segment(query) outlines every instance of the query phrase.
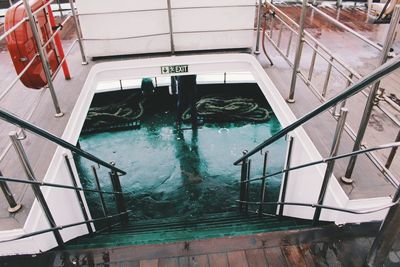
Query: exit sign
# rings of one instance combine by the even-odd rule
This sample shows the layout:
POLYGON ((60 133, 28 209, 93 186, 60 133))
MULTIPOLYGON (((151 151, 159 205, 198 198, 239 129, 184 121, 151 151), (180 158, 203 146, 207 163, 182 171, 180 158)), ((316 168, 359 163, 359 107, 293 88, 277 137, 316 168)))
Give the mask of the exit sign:
POLYGON ((170 74, 183 73, 187 73, 188 71, 188 65, 176 65, 172 66, 161 66, 161 74, 170 74))

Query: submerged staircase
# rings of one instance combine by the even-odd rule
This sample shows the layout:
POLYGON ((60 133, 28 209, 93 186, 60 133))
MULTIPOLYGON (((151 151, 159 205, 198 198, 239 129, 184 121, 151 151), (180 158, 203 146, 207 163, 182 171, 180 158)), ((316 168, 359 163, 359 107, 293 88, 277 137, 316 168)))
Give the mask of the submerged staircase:
POLYGON ((222 237, 254 234, 268 232, 301 229, 311 227, 311 221, 287 217, 268 216, 266 215, 261 217, 257 214, 242 214, 238 212, 226 212, 220 213, 210 214, 206 216, 195 218, 172 217, 168 218, 137 221, 130 220, 127 225, 120 225, 114 226, 109 230, 102 232, 98 232, 91 236, 85 236, 77 238, 67 243, 67 249, 74 249, 109 247, 165 243, 222 237))

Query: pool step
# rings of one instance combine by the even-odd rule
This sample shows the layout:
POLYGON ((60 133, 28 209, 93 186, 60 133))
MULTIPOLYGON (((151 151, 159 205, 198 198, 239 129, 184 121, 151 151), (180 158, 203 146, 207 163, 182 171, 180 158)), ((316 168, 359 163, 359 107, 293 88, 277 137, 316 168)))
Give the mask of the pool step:
POLYGON ((86 236, 75 239, 68 243, 68 248, 71 249, 120 246, 150 244, 174 242, 180 241, 223 237, 228 236, 246 235, 264 232, 280 231, 296 229, 302 229, 311 226, 310 221, 285 217, 281 219, 274 217, 266 216, 260 217, 256 214, 248 215, 244 215, 237 212, 229 212, 227 213, 213 214, 197 218, 186 218, 178 217, 163 219, 155 219, 140 221, 131 221, 125 226, 120 225, 114 226, 111 230, 100 233, 96 233, 93 237, 86 236))

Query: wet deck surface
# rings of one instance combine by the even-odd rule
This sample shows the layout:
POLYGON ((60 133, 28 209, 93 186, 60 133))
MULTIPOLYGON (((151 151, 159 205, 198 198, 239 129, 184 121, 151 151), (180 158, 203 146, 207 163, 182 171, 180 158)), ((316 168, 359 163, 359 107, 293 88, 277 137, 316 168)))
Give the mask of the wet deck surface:
MULTIPOLYGON (((28 256, 5 258, 0 265, 9 267, 20 266, 28 261, 32 267, 43 266, 114 266, 125 267, 129 266, 142 267, 226 267, 263 267, 268 266, 272 267, 289 266, 362 266, 379 225, 373 223, 359 226, 346 226, 341 228, 332 226, 295 231, 275 232, 254 235, 173 243, 158 245, 133 246, 127 247, 61 251, 56 250, 32 257, 28 256)), ((389 255, 385 266, 398 266, 400 262, 400 246, 396 243, 389 255)))

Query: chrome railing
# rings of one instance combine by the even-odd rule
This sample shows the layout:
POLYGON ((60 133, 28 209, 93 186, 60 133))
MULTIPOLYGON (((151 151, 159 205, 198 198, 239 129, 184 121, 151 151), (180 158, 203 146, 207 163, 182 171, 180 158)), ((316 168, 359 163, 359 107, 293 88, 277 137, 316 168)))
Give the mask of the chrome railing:
MULTIPOLYGON (((317 8, 303 1, 303 3, 300 23, 297 23, 287 15, 276 5, 266 2, 270 14, 265 18, 269 20, 269 29, 264 36, 269 42, 293 69, 292 82, 287 100, 290 104, 295 101, 296 78, 299 77, 317 98, 322 103, 326 103, 328 89, 331 88, 330 83, 333 72, 336 74, 335 81, 342 80, 345 84, 345 88, 353 84, 362 79, 362 75, 356 71, 342 60, 304 29, 304 20, 307 8, 311 8, 315 12, 327 19, 335 25, 340 28, 351 33, 351 34, 375 49, 381 52, 381 64, 387 61, 387 53, 395 33, 394 26, 389 29, 387 36, 387 40, 383 46, 377 44, 356 32, 347 26, 326 14, 317 8), (314 76, 315 64, 317 59, 321 60, 327 64, 322 85, 313 80, 314 76), (312 51, 312 54, 308 71, 301 70, 299 66, 300 61, 303 56, 304 46, 312 51), (292 38, 297 35, 298 39, 294 57, 290 53, 293 47, 292 38), (288 32, 289 36, 285 47, 281 41, 284 30, 288 32), (274 31, 278 26, 278 32, 275 37, 274 31)), ((362 90, 362 94, 368 99, 365 109, 363 118, 356 132, 353 127, 346 123, 345 130, 355 143, 353 149, 356 150, 362 147, 368 147, 362 141, 368 122, 369 117, 373 108, 377 108, 395 127, 400 129, 400 122, 393 112, 389 111, 381 102, 383 101, 389 105, 394 106, 388 98, 381 92, 377 95, 379 87, 379 82, 372 85, 370 92, 362 90)), ((397 149, 393 149, 389 157, 386 159, 370 152, 366 155, 386 178, 395 185, 399 184, 393 173, 389 169, 397 149)), ((329 112, 338 120, 340 107, 346 107, 346 99, 330 108, 329 112)), ((351 158, 351 160, 344 177, 351 178, 356 158, 351 158)), ((396 25, 400 18, 400 8, 397 8, 397 12, 393 16, 392 25, 396 25)))
MULTIPOLYGON (((37 102, 29 111, 27 118, 23 119, 0 108, 0 118, 6 122, 16 125, 20 129, 18 133, 14 131, 10 133, 11 142, 6 147, 0 156, 0 161, 2 161, 13 146, 28 180, 6 177, 0 173, 0 185, 8 203, 10 212, 17 212, 21 205, 15 199, 7 183, 16 183, 30 185, 41 208, 44 212, 46 218, 51 228, 27 234, 12 240, 16 240, 43 233, 52 232, 59 246, 63 246, 63 241, 60 230, 82 224, 86 224, 89 234, 93 234, 93 229, 91 223, 103 220, 107 220, 109 225, 111 225, 111 218, 120 217, 122 223, 126 222, 128 219, 121 186, 119 176, 127 173, 116 167, 114 163, 108 163, 70 143, 52 134, 47 131, 28 122, 34 113, 45 91, 43 89, 37 102), (109 170, 113 191, 104 191, 98 186, 94 189, 90 189, 79 187, 73 169, 71 162, 68 156, 64 154, 65 166, 70 176, 72 185, 68 185, 39 181, 36 177, 27 155, 21 142, 25 135, 25 130, 35 134, 49 141, 67 149, 74 155, 80 156, 108 169, 109 170), (46 201, 41 190, 42 187, 61 188, 67 190, 74 190, 81 209, 84 222, 58 226, 46 201), (86 209, 81 192, 98 193, 102 199, 104 194, 109 194, 113 195, 116 201, 116 206, 119 213, 116 215, 103 214, 103 218, 93 219, 89 219, 89 213, 86 209)), ((59 105, 53 82, 76 43, 79 43, 82 60, 82 64, 87 64, 85 53, 82 44, 81 34, 73 0, 68 0, 71 8, 71 13, 64 17, 56 29, 52 29, 51 35, 44 43, 39 33, 36 22, 39 12, 45 12, 50 16, 47 9, 55 1, 51 0, 35 11, 32 11, 28 0, 23 0, 27 16, 0 36, 0 42, 6 38, 21 26, 28 22, 32 31, 35 41, 37 52, 22 71, 0 95, 0 100, 7 96, 21 78, 39 57, 47 79, 47 84, 44 88, 49 88, 56 112, 56 117, 61 117, 63 114, 59 105), (60 32, 63 26, 70 21, 70 18, 74 20, 75 28, 77 39, 70 46, 64 56, 60 56, 59 50, 57 53, 59 64, 58 68, 52 72, 50 68, 46 52, 46 47, 52 43, 56 48, 55 39, 60 32)), ((61 10, 61 3, 57 1, 58 4, 61 10)))
MULTIPOLYGON (((66 226, 58 226, 54 218, 45 198, 42 193, 41 187, 61 188, 75 191, 83 217, 85 221, 81 223, 76 223, 68 225, 70 227, 86 223, 89 235, 93 233, 93 229, 90 223, 100 219, 90 220, 88 211, 86 209, 81 192, 85 192, 98 193, 104 206, 103 194, 109 194, 113 195, 116 201, 116 206, 118 210, 118 215, 121 219, 121 223, 125 223, 129 220, 124 200, 122 189, 119 178, 119 174, 127 174, 114 166, 114 163, 107 163, 75 146, 29 123, 19 119, 13 115, 0 110, 0 118, 17 125, 22 128, 37 134, 42 137, 59 145, 70 150, 73 154, 81 156, 107 168, 110 170, 110 175, 113 191, 105 191, 101 189, 98 182, 96 189, 90 189, 79 187, 68 155, 64 154, 64 159, 71 181, 72 185, 67 185, 42 181, 38 181, 21 142, 16 132, 11 132, 10 137, 20 162, 28 180, 16 178, 4 177, 0 171, 0 183, 9 205, 9 212, 17 212, 21 205, 20 203, 17 203, 10 192, 6 183, 18 183, 31 185, 33 191, 36 199, 41 207, 50 226, 49 229, 27 234, 22 236, 23 238, 38 234, 49 232, 53 232, 59 246, 62 247, 64 243, 61 235, 59 231, 66 227, 66 226)), ((111 225, 111 218, 116 216, 111 216, 105 212, 102 220, 108 219, 108 224, 111 225)), ((98 176, 95 174, 96 181, 98 181, 98 176)))

